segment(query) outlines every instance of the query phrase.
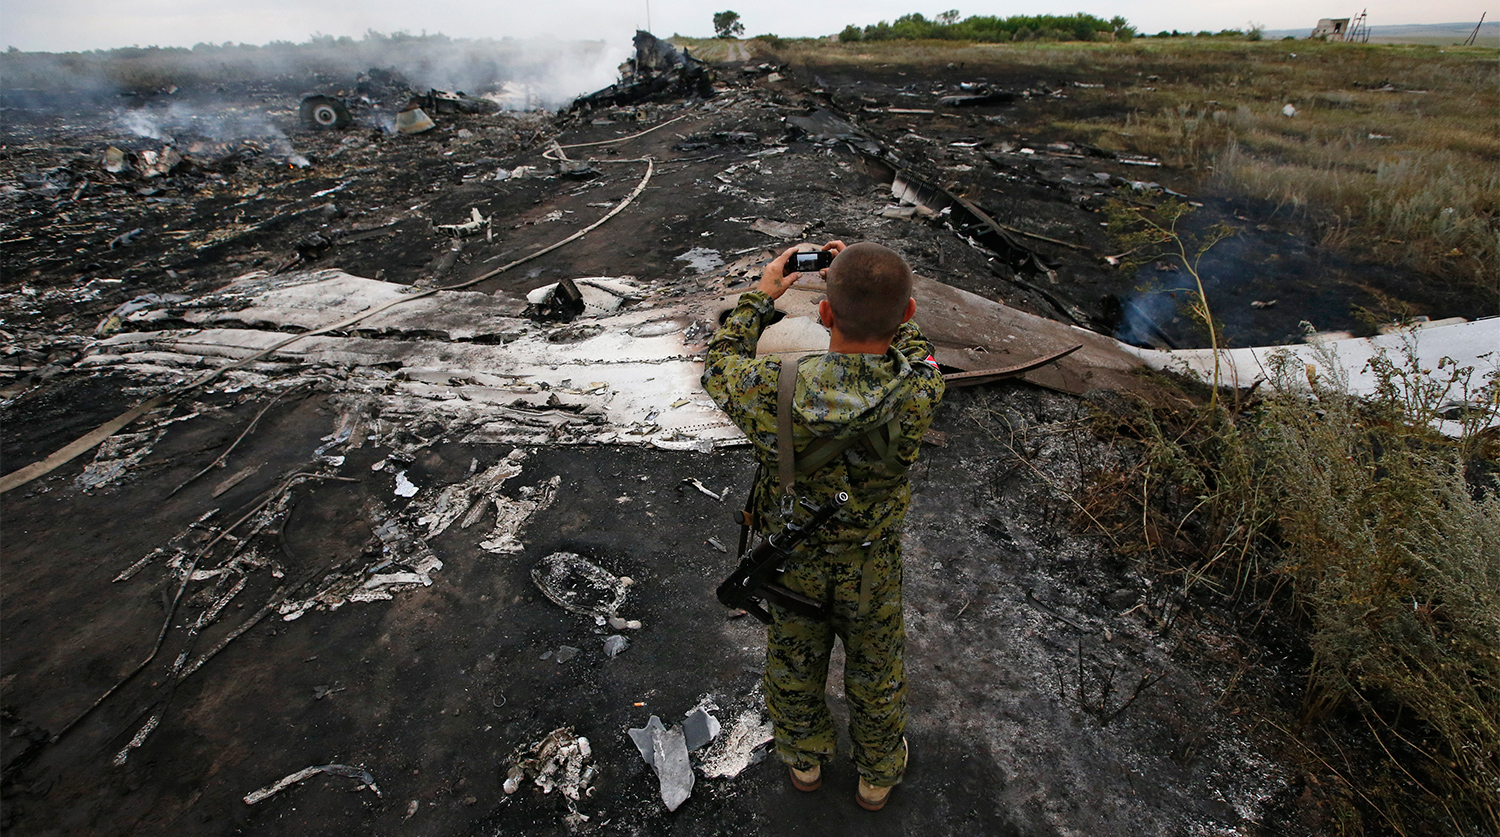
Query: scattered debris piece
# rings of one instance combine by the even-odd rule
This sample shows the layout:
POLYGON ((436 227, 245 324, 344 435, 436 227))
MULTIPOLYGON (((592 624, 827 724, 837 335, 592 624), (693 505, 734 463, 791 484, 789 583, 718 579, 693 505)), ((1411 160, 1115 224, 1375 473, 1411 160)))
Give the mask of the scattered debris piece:
POLYGON ((591 763, 592 751, 587 737, 575 736, 572 727, 562 727, 553 731, 539 741, 518 748, 512 758, 502 788, 507 795, 514 794, 528 777, 546 794, 558 789, 569 801, 571 812, 577 813, 571 804, 592 796, 594 791, 591 785, 598 769, 591 763))
POLYGON ((480 548, 493 553, 514 553, 522 551, 524 547, 519 539, 520 532, 534 515, 551 504, 562 479, 558 476, 554 476, 538 485, 522 487, 519 491, 520 498, 511 498, 497 495, 492 497, 496 510, 496 524, 489 537, 479 544, 480 548))
POLYGON ((696 478, 685 478, 682 484, 690 485, 707 496, 717 501, 721 501, 723 496, 709 489, 705 486, 696 478))
POLYGON ((405 469, 397 473, 395 477, 395 495, 402 497, 413 497, 418 491, 418 487, 407 478, 405 469))
POLYGON ((433 121, 420 107, 412 106, 398 113, 395 122, 396 129, 399 133, 407 135, 417 134, 432 130, 437 126, 433 121))
POLYGON ((686 746, 689 752, 696 751, 716 738, 721 730, 720 722, 704 708, 698 707, 688 713, 685 718, 683 725, 686 746))
POLYGON ((1250 303, 1251 307, 1257 309, 1267 309, 1275 306, 1279 300, 1274 299, 1269 301, 1255 300, 1250 303))
POLYGON ((118 247, 127 246, 133 242, 135 238, 143 232, 143 228, 135 228, 110 240, 107 247, 111 250, 117 249, 118 247))
POLYGON ((607 636, 603 641, 604 654, 609 658, 614 658, 627 649, 629 645, 629 641, 625 636, 618 634, 607 636))
POLYGON ((573 646, 561 645, 554 656, 557 663, 562 664, 570 661, 577 656, 581 649, 573 646))
POLYGON ((333 97, 321 95, 312 95, 304 98, 299 105, 299 117, 306 125, 315 129, 341 129, 349 127, 353 122, 349 109, 343 101, 333 97))
POLYGON ((153 431, 117 434, 106 439, 99 447, 95 457, 75 479, 74 483, 79 489, 88 492, 122 480, 130 470, 150 453, 154 444, 164 435, 165 430, 159 428, 153 431))
POLYGON ((382 796, 372 774, 363 769, 341 764, 329 764, 319 766, 309 767, 291 774, 271 785, 246 795, 242 800, 248 805, 254 805, 272 796, 290 786, 301 782, 320 773, 324 773, 356 779, 375 793, 378 798, 382 796))
POLYGON ((701 770, 707 778, 731 778, 738 775, 748 767, 760 762, 767 755, 764 746, 773 739, 772 726, 764 717, 762 708, 753 705, 737 717, 731 725, 727 734, 718 738, 704 755, 701 762, 701 770))
POLYGON ((678 726, 668 730, 653 731, 652 743, 654 760, 653 767, 659 777, 661 798, 668 811, 675 811, 691 794, 695 781, 695 776, 689 762, 688 752, 682 730, 678 726))
POLYGON ((477 207, 471 207, 471 220, 461 223, 442 225, 434 225, 434 231, 458 239, 469 237, 480 233, 489 231, 491 227, 491 218, 481 214, 477 207))
POLYGON ((944 96, 938 99, 939 106, 952 107, 969 107, 991 105, 1006 105, 1013 104, 1018 96, 1014 93, 1007 91, 992 91, 988 92, 944 96))
POLYGON ((572 279, 566 278, 558 282, 535 289, 527 294, 528 305, 524 314, 531 318, 544 321, 568 322, 584 312, 586 306, 581 292, 572 279))
POLYGON ((558 552, 542 558, 531 571, 532 580, 547 598, 570 612, 588 615, 613 616, 625 601, 628 585, 622 577, 617 576, 574 553, 558 552))
POLYGON ((749 226, 753 230, 762 233, 780 241, 798 241, 802 239, 809 225, 805 223, 786 221, 775 221, 764 218, 758 218, 749 226))
POLYGON ((626 620, 614 615, 607 616, 607 623, 613 630, 637 630, 642 627, 642 623, 637 620, 626 620))
POLYGON ((122 173, 129 170, 129 163, 123 150, 111 145, 105 149, 103 160, 103 168, 109 173, 122 173))

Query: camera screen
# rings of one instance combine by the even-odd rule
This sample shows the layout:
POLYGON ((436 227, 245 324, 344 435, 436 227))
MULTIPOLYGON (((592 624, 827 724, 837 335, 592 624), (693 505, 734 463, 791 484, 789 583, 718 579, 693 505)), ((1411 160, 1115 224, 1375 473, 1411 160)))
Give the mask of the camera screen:
POLYGON ((824 251, 808 252, 794 254, 789 265, 790 271, 807 272, 820 270, 829 266, 832 260, 831 254, 824 251))

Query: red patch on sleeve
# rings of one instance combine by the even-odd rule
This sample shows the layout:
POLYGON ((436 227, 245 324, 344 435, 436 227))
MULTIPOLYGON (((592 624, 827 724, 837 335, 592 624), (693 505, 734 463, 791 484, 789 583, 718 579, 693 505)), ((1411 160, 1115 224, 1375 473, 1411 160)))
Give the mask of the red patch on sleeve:
POLYGON ((924 360, 923 362, 929 364, 932 368, 937 369, 939 368, 939 364, 930 353, 924 360))

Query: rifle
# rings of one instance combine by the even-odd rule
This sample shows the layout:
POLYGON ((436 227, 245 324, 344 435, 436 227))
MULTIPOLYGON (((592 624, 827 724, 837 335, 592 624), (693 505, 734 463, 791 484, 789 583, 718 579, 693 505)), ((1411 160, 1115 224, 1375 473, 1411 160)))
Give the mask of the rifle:
POLYGON ((789 522, 784 529, 766 538, 753 550, 743 556, 737 569, 717 588, 716 596, 725 606, 746 611, 763 623, 770 624, 771 616, 761 602, 774 603, 805 617, 823 620, 827 615, 827 606, 808 597, 790 590, 777 583, 785 561, 790 559, 799 545, 829 522, 849 500, 848 492, 839 492, 831 501, 820 507, 803 504, 813 512, 808 521, 802 526, 789 522))

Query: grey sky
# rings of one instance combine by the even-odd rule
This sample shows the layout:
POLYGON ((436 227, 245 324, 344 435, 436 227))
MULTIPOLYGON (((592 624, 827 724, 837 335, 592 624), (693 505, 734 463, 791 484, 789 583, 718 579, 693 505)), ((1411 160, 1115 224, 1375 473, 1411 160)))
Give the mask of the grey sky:
MULTIPOLYGON (((1311 4, 1298 0, 1155 0, 1033 0, 975 7, 927 0, 826 0, 814 4, 792 0, 653 0, 554 0, 550 2, 459 2, 455 0, 240 0, 215 3, 202 0, 4 0, 0 2, 0 44, 30 51, 71 51, 135 45, 188 46, 202 42, 263 44, 273 40, 303 41, 315 33, 358 36, 368 30, 442 33, 457 37, 562 37, 628 42, 635 27, 646 28, 649 7, 650 29, 658 35, 712 35, 711 15, 729 8, 739 12, 748 35, 814 36, 836 33, 848 24, 866 25, 916 11, 931 17, 955 7, 961 15, 1070 14, 1079 11, 1106 18, 1121 15, 1146 34, 1165 29, 1192 31, 1247 27, 1252 22, 1274 29, 1312 29, 1318 18, 1357 15, 1358 5, 1311 4)), ((1371 25, 1476 21, 1483 8, 1471 0, 1430 0, 1421 4, 1376 0, 1367 6, 1371 25)))

